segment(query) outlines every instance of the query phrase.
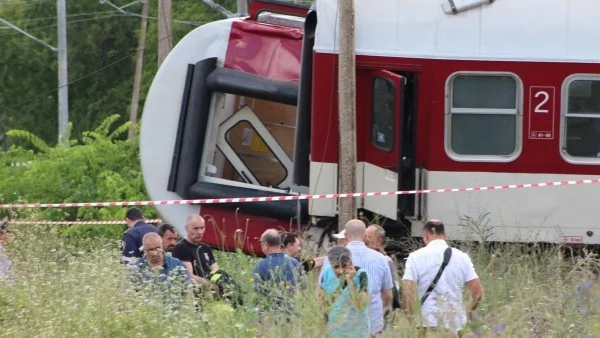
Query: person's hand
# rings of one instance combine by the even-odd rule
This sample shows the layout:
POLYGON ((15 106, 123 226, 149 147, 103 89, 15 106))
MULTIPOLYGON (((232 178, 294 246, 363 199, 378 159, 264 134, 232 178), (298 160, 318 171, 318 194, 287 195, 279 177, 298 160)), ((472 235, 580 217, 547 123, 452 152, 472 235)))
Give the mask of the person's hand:
POLYGON ((350 283, 353 279, 356 273, 356 270, 354 266, 352 265, 351 265, 345 269, 345 272, 346 280, 350 283))

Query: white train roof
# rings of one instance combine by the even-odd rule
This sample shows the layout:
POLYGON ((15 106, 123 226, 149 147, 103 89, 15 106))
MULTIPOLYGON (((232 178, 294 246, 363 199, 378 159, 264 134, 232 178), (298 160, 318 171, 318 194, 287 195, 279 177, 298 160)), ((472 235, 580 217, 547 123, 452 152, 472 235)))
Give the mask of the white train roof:
MULTIPOLYGON (((596 22, 600 14, 600 5, 597 0, 497 0, 491 3, 485 0, 453 0, 456 6, 482 3, 486 4, 455 14, 446 14, 443 7, 449 8, 450 0, 355 0, 356 53, 360 55, 401 56, 405 57, 459 59, 570 62, 598 62, 600 58, 600 27, 596 22)), ((316 0, 318 22, 315 46, 315 51, 329 53, 338 52, 339 14, 337 6, 338 1, 326 0, 316 0)))

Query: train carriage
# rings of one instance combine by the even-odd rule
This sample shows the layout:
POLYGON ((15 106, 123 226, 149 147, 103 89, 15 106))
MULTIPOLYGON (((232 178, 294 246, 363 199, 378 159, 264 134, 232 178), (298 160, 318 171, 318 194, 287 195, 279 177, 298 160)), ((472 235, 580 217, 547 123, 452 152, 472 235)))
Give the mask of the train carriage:
MULTIPOLYGON (((444 0, 356 0, 356 82, 357 192, 471 187, 597 178, 600 161, 600 30, 594 22, 600 10, 593 0, 530 0, 526 1, 444 0)), ((338 88, 339 14, 336 0, 316 0, 311 7, 270 0, 253 0, 249 16, 212 22, 193 30, 176 45, 158 71, 147 96, 142 118, 141 159, 148 194, 156 200, 238 197, 288 196, 337 192, 339 138, 338 129, 338 88)), ((600 232, 594 206, 600 194, 594 184, 563 187, 358 198, 359 214, 382 221, 392 237, 419 236, 423 222, 430 217, 444 219, 450 239, 503 241, 600 244, 600 232)), ((156 206, 162 218, 182 231, 185 219, 190 213, 200 213, 207 218, 207 243, 227 249, 241 248, 250 254, 258 249, 257 237, 268 227, 305 231, 317 240, 337 226, 337 204, 334 198, 296 201, 156 206)))

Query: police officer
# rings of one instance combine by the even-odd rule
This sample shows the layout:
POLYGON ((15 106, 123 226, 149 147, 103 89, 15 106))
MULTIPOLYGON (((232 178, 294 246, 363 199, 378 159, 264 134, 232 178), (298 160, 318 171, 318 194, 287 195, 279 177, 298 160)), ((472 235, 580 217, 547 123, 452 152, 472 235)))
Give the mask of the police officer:
POLYGON ((132 208, 127 211, 125 218, 128 228, 123 235, 122 248, 123 248, 122 255, 122 263, 128 263, 140 258, 143 256, 142 239, 145 234, 152 232, 159 232, 155 227, 144 222, 144 219, 141 210, 136 208, 132 208))

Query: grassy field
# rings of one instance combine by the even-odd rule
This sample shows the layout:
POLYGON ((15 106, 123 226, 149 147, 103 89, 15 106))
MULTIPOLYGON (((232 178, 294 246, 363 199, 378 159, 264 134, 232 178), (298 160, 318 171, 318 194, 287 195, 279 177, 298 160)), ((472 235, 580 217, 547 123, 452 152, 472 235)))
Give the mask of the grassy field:
MULTIPOLYGON (((297 303, 300 314, 286 323, 275 325, 272 318, 265 318, 260 326, 257 314, 249 307, 231 311, 212 305, 197 313, 189 300, 177 313, 167 310, 147 299, 141 299, 124 287, 125 273, 119 262, 118 242, 71 242, 61 239, 56 228, 40 226, 14 227, 16 238, 6 250, 12 259, 17 282, 15 288, 0 284, 0 337, 253 337, 260 327, 264 337, 324 337, 325 328, 322 319, 322 309, 313 296, 315 276, 311 276, 313 283, 308 290, 298 295, 297 303)), ((527 254, 520 245, 498 247, 492 256, 475 246, 469 250, 485 289, 485 296, 474 320, 465 331, 467 337, 600 337, 600 280, 591 273, 600 266, 600 262, 592 256, 566 262, 557 249, 535 249, 527 254)), ((218 253, 219 263, 244 287, 247 304, 255 297, 251 291, 250 272, 257 259, 236 253, 218 253)), ((382 337, 410 337, 416 335, 400 314, 382 337)))

